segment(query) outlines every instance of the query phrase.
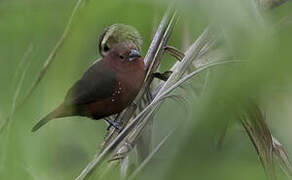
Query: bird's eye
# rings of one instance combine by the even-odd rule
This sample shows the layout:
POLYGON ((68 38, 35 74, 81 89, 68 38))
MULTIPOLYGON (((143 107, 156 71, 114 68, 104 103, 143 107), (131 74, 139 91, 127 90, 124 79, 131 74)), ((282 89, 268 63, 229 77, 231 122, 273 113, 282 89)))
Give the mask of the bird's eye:
POLYGON ((109 48, 106 43, 104 46, 104 50, 106 53, 109 49, 109 48))
POLYGON ((119 55, 120 59, 124 59, 124 56, 120 55, 120 57, 119 55))

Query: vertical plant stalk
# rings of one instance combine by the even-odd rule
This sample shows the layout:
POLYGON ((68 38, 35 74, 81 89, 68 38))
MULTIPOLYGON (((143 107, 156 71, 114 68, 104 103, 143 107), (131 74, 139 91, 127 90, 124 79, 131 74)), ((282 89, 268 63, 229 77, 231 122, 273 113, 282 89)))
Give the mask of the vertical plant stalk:
MULTIPOLYGON (((136 145, 137 157, 139 163, 141 163, 149 154, 151 150, 152 138, 153 120, 153 116, 152 119, 144 129, 139 138, 136 145)), ((154 8, 154 12, 152 26, 152 39, 154 36, 156 31, 159 24, 159 19, 158 8, 156 5, 154 8)), ((140 103, 140 108, 139 106, 138 112, 142 112, 140 111, 145 108, 151 101, 153 98, 151 97, 151 93, 147 93, 149 94, 144 94, 143 99, 142 98, 143 103, 140 103)), ((123 162, 121 165, 121 172, 123 171, 127 171, 128 168, 124 168, 124 166, 127 166, 127 161, 129 164, 129 157, 125 157, 128 159, 123 160, 123 162)), ((125 175, 128 173, 120 173, 125 175)))

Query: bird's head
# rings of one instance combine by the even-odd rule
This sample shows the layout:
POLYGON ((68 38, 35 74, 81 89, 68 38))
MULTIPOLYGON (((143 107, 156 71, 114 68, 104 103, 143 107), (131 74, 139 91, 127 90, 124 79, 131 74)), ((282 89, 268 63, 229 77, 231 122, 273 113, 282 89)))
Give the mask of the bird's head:
POLYGON ((143 60, 141 57, 141 55, 138 50, 135 44, 131 43, 122 43, 118 44, 110 50, 107 56, 111 58, 110 59, 116 62, 129 63, 131 63, 140 60, 144 61, 143 60))
POLYGON ((109 53, 112 48, 121 43, 130 44, 135 46, 136 51, 140 52, 141 51, 142 39, 140 35, 137 30, 133 27, 128 25, 122 24, 114 24, 104 30, 104 32, 100 35, 99 40, 99 53, 104 57, 109 53))

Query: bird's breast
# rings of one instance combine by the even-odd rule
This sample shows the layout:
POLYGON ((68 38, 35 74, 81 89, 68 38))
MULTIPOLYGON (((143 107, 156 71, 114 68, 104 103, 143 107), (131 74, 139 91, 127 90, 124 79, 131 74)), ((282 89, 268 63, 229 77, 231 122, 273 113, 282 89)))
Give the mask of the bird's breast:
POLYGON ((124 108, 126 107, 134 100, 138 93, 144 81, 145 74, 143 69, 141 70, 137 69, 133 71, 127 71, 126 73, 122 73, 118 74, 117 79, 116 85, 113 93, 112 100, 113 102, 120 103, 124 108))

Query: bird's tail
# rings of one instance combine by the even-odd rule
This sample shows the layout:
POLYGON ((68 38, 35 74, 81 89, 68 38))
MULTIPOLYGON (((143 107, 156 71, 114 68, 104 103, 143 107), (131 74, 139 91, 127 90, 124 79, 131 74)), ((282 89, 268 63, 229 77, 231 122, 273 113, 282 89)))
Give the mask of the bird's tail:
POLYGON ((64 117, 70 115, 65 109, 63 105, 61 105, 53 111, 51 112, 40 120, 32 129, 31 131, 34 132, 36 131, 41 127, 46 124, 51 120, 56 119, 54 118, 59 118, 64 117))

